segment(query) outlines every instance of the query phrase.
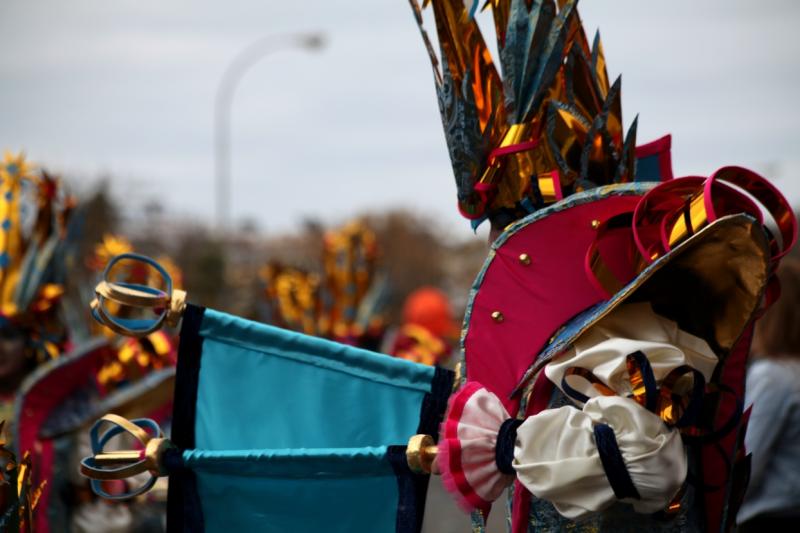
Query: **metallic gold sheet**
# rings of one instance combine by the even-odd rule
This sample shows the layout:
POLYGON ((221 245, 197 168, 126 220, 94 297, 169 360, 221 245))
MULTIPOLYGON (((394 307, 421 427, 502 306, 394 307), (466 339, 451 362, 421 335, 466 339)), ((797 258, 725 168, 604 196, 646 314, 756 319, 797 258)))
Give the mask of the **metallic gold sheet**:
POLYGON ((599 33, 590 46, 576 8, 577 0, 544 0, 536 2, 525 0, 487 0, 482 10, 491 8, 497 36, 502 77, 498 74, 477 24, 462 0, 430 0, 423 4, 432 6, 439 40, 441 62, 435 52, 423 24, 422 11, 416 0, 410 1, 433 67, 444 129, 456 178, 460 210, 465 217, 478 221, 499 212, 523 214, 542 207, 574 192, 598 185, 631 181, 635 165, 635 121, 626 137, 623 132, 619 80, 610 87, 599 33), (512 154, 494 157, 498 149, 518 144, 523 136, 531 143, 512 154), (540 189, 540 176, 557 176, 561 179, 559 186, 540 189))

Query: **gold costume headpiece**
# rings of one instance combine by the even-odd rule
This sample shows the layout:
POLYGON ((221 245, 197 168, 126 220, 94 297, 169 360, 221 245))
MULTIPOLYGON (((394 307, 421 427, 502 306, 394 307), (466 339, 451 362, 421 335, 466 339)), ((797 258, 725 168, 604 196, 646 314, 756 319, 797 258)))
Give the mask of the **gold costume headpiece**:
POLYGON ((59 356, 66 338, 66 330, 58 316, 58 304, 64 292, 67 245, 67 225, 75 206, 74 199, 64 194, 59 179, 45 172, 34 169, 25 159, 23 154, 16 155, 6 152, 0 167, 0 313, 4 323, 25 332, 27 348, 40 361, 59 356))
POLYGON ((346 342, 359 344, 368 337, 381 334, 384 326, 381 312, 383 282, 376 278, 377 242, 375 234, 361 222, 352 222, 337 230, 327 232, 324 237, 322 255, 322 273, 318 274, 272 262, 262 269, 261 276, 266 285, 265 294, 272 308, 271 321, 277 325, 312 335, 335 339, 346 342))
POLYGON ((492 7, 502 75, 497 70, 473 14, 478 3, 459 0, 425 0, 424 5, 432 5, 441 52, 441 66, 422 21, 422 12, 417 0, 410 0, 433 66, 440 110, 457 186, 459 211, 476 226, 487 217, 502 225, 583 189, 634 180, 636 120, 624 136, 622 119, 619 78, 610 85, 599 33, 590 46, 576 9, 577 0, 488 0, 483 9, 492 7))

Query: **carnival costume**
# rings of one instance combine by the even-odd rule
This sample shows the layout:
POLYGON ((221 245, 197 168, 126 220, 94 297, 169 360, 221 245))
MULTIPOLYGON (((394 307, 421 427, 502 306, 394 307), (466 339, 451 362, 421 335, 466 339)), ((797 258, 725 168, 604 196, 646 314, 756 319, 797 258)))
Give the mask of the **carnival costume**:
POLYGON ((672 178, 668 137, 636 149, 636 120, 623 136, 619 80, 609 83, 599 35, 590 46, 573 1, 491 0, 503 76, 496 70, 475 19, 476 2, 431 0, 441 51, 438 58, 424 27, 421 6, 410 0, 432 62, 443 123, 456 179, 460 212, 476 225, 487 219, 505 232, 496 239, 471 292, 462 338, 464 376, 461 389, 453 395, 442 431, 437 462, 447 485, 464 508, 474 511, 478 528, 494 500, 513 484, 512 527, 515 532, 561 530, 730 530, 746 483, 748 461, 741 443, 747 423, 742 411, 744 371, 754 319, 777 295, 774 267, 796 241, 796 221, 784 197, 762 177, 740 167, 726 167, 707 177, 672 178))
POLYGON ((438 289, 431 287, 421 287, 410 294, 404 303, 402 324, 395 333, 388 351, 393 356, 423 364, 436 365, 447 363, 453 350, 451 340, 457 337, 458 328, 453 320, 449 302, 445 294, 438 289))
POLYGON ((369 349, 375 349, 379 346, 386 327, 385 309, 387 286, 385 278, 377 269, 378 245, 375 233, 362 222, 354 221, 324 234, 320 270, 309 271, 272 261, 261 270, 261 278, 265 285, 265 294, 269 309, 268 323, 303 333, 369 349))
POLYGON ((182 318, 172 439, 164 439, 154 422, 106 417, 92 429, 93 456, 84 459, 83 470, 102 494, 98 480, 151 472, 151 480, 132 494, 146 490, 158 475, 170 474, 169 525, 174 530, 359 531, 419 531, 428 472, 439 472, 458 502, 473 513, 476 530, 481 529, 492 502, 511 489, 511 525, 514 532, 575 530, 729 530, 746 483, 748 462, 742 442, 748 416, 742 412, 744 373, 754 319, 778 295, 773 269, 796 241, 797 225, 785 198, 765 179, 746 169, 726 166, 709 177, 672 178, 668 137, 636 148, 636 123, 624 134, 619 81, 609 83, 599 36, 589 45, 573 1, 491 0, 503 76, 496 70, 474 17, 477 3, 458 0, 431 0, 442 56, 435 54, 417 1, 410 0, 433 64, 442 118, 457 185, 459 210, 476 226, 486 219, 503 232, 494 242, 470 294, 461 343, 463 356, 457 391, 451 395, 452 373, 249 321, 186 303, 185 294, 173 290, 167 273, 147 258, 125 255, 113 259, 96 291, 95 318, 114 329, 141 337, 182 318), (146 262, 163 276, 161 286, 128 284, 112 276, 119 261, 146 262), (107 444, 126 431, 139 440, 142 448, 121 454, 104 450, 107 444), (118 305, 145 311, 140 318, 117 314, 118 305))
MULTIPOLYGON (((77 322, 65 301, 69 265, 74 263, 77 238, 84 215, 75 200, 64 192, 60 179, 32 167, 20 156, 7 156, 0 172, 4 218, 0 259, 3 291, 2 310, 4 349, 9 350, 8 339, 19 339, 25 358, 25 375, 8 399, 5 427, 10 429, 12 449, 19 461, 8 459, 4 450, 3 459, 9 461, 7 475, 17 477, 18 483, 8 486, 15 491, 16 510, 9 509, 0 523, 1 530, 46 532, 66 530, 76 507, 88 501, 93 495, 88 490, 82 491, 74 458, 85 426, 109 409, 131 417, 144 415, 158 417, 158 410, 169 412, 172 393, 171 369, 159 374, 150 371, 162 364, 146 357, 138 340, 124 339, 116 346, 110 337, 89 339, 84 342, 69 328, 77 322)), ((123 251, 108 241, 97 249, 110 257, 123 251)))
POLYGON ((25 396, 36 376, 59 364, 63 352, 71 347, 60 303, 63 297, 67 258, 70 252, 68 241, 69 225, 75 205, 74 199, 63 193, 59 179, 31 165, 22 154, 16 155, 7 152, 0 164, 0 333, 2 337, 4 396, 0 401, 2 426, 0 432, 3 442, 0 448, 3 471, 0 525, 1 530, 30 530, 39 521, 37 515, 49 505, 51 488, 45 481, 52 471, 53 450, 48 446, 26 446, 25 438, 33 427, 40 412, 25 402, 25 396))
POLYGON ((423 287, 409 295, 404 305, 402 322, 398 328, 387 328, 386 301, 390 291, 386 276, 376 265, 379 252, 376 234, 363 223, 353 221, 334 231, 327 231, 323 236, 322 267, 318 270, 308 270, 271 260, 259 273, 263 282, 267 311, 264 321, 276 326, 376 351, 381 347, 387 353, 400 358, 428 365, 437 364, 448 358, 452 349, 449 340, 457 329, 452 320, 452 314, 445 296, 438 289, 423 287))

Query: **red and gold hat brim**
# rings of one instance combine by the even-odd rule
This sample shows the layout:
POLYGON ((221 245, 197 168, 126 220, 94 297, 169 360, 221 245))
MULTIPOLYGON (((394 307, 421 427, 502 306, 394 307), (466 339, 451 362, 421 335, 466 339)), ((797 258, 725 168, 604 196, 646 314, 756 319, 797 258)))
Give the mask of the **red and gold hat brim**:
POLYGON ((791 248, 797 237, 797 225, 787 200, 762 177, 739 167, 725 167, 708 178, 678 178, 654 187, 641 184, 609 186, 579 194, 511 225, 495 243, 470 295, 462 339, 468 381, 477 380, 502 399, 510 413, 517 403, 510 393, 583 331, 630 297, 649 300, 657 312, 679 323, 686 330, 706 340, 722 359, 759 307, 777 261, 791 248), (775 222, 778 232, 767 230, 767 218, 775 222))
POLYGON ((511 394, 516 393, 549 361, 568 347, 573 341, 620 305, 628 301, 650 301, 656 312, 678 323, 681 329, 703 338, 722 359, 733 347, 748 324, 759 310, 770 275, 770 254, 769 241, 763 227, 756 219, 745 214, 725 216, 710 224, 655 261, 612 297, 586 310, 567 322, 538 354, 511 394))

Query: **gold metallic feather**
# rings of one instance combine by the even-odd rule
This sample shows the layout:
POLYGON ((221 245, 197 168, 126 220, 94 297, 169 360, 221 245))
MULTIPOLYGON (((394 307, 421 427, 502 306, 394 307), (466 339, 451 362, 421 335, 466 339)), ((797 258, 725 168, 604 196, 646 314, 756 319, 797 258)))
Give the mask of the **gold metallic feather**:
POLYGON ((632 179, 634 166, 635 127, 624 135, 619 86, 610 86, 599 32, 590 44, 576 7, 578 0, 487 0, 480 11, 491 8, 503 70, 501 78, 490 55, 475 17, 471 17, 463 0, 429 0, 422 5, 432 7, 439 41, 440 55, 436 55, 424 27, 421 10, 416 0, 410 1, 436 75, 436 84, 444 129, 457 183, 459 204, 462 214, 476 222, 499 213, 516 218, 582 189, 632 179))

